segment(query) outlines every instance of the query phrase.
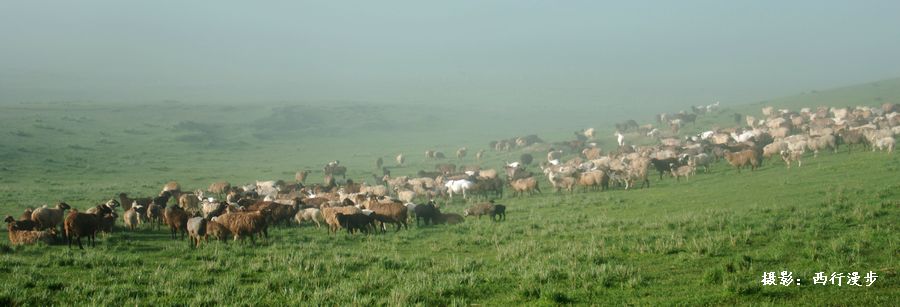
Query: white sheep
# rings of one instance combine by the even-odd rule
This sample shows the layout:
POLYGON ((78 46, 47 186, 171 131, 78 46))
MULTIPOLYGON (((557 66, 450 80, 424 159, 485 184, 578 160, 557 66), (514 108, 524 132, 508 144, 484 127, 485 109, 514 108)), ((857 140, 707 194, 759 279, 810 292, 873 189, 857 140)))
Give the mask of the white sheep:
POLYGON ((876 148, 879 150, 885 150, 889 153, 892 153, 894 149, 895 145, 895 139, 892 137, 885 137, 875 141, 873 148, 874 152, 876 148))

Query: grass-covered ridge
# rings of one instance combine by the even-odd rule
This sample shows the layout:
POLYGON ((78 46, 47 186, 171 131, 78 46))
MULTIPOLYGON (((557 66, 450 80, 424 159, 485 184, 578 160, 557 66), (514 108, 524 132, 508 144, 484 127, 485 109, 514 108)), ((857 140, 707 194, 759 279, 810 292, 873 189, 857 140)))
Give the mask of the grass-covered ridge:
MULTIPOLYGON (((787 170, 780 161, 767 162, 760 171, 737 173, 723 162, 685 182, 653 177, 651 189, 555 195, 547 188, 542 196, 499 199, 509 208, 507 222, 471 219, 460 225, 427 227, 375 236, 327 235, 325 230, 307 226, 274 229, 269 240, 255 247, 215 243, 191 251, 186 241, 172 241, 164 231, 116 232, 100 239, 99 247, 78 251, 59 246, 8 247, 5 232, 0 240, 0 303, 37 305, 60 304, 358 304, 493 305, 570 303, 604 305, 717 304, 892 305, 897 297, 898 218, 900 211, 900 159, 897 154, 844 151, 805 157, 804 167, 787 170), (812 286, 811 277, 819 272, 876 272, 880 277, 873 287, 812 286), (762 271, 793 271, 801 286, 761 287, 762 271)), ((349 167, 351 179, 368 179, 377 156, 384 156, 389 166, 395 153, 406 152, 410 165, 392 170, 397 176, 434 167, 422 157, 422 150, 433 148, 449 153, 458 146, 470 146, 470 156, 463 164, 474 164, 471 154, 490 140, 514 136, 509 130, 478 131, 478 118, 465 118, 470 125, 459 129, 443 116, 410 129, 366 123, 365 116, 349 114, 347 130, 317 130, 330 121, 320 121, 311 127, 291 125, 285 109, 248 107, 197 107, 178 105, 113 106, 81 104, 4 105, 0 138, 0 213, 18 216, 25 207, 62 200, 83 209, 121 192, 142 195, 158 192, 163 182, 174 179, 191 188, 205 187, 217 179, 240 183, 260 179, 290 179, 299 168, 318 170, 323 162, 336 158, 349 167), (190 137, 216 140, 206 144, 190 137)), ((741 106, 726 107, 720 114, 700 118, 695 129, 729 123, 732 112, 757 115, 762 104, 794 108, 820 105, 874 105, 900 99, 900 79, 741 106)), ((534 131, 519 128, 523 134, 536 133, 550 142, 571 137, 571 131, 534 131)), ((522 153, 489 153, 485 166, 496 167, 522 153)), ((458 213, 467 205, 460 202, 445 205, 442 210, 458 213)), ((391 111, 377 114, 400 123, 405 115, 391 111)), ((338 108, 315 108, 313 121, 338 108)), ((608 130, 613 123, 598 123, 596 127, 608 130)))

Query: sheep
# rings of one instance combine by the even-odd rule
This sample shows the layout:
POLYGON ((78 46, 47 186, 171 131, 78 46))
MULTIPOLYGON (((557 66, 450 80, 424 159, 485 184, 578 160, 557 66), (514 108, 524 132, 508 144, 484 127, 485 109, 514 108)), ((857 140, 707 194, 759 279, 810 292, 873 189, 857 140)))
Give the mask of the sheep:
POLYGON ((660 159, 656 158, 651 158, 649 161, 659 173, 659 179, 662 180, 664 173, 670 173, 673 166, 676 167, 681 166, 681 162, 679 162, 677 158, 673 157, 660 159))
POLYGON ((398 190, 397 193, 397 198, 405 203, 412 202, 416 196, 416 192, 412 190, 409 190, 406 189, 402 190, 398 190))
MULTIPOLYGON (((288 205, 281 204, 269 201, 259 201, 245 208, 248 211, 260 211, 264 209, 268 209, 271 212, 269 221, 274 224, 282 223, 287 224, 291 219, 295 217, 299 207, 299 201, 295 201, 294 204, 288 205)), ((267 236, 267 229, 264 229, 263 234, 267 236)))
POLYGON ((530 177, 513 180, 509 182, 510 185, 513 189, 514 196, 520 196, 527 192, 529 195, 533 195, 536 192, 542 194, 537 180, 532 176, 530 177))
POLYGON ((24 219, 16 220, 11 216, 7 215, 4 221, 8 223, 11 223, 13 227, 17 230, 28 231, 36 230, 38 227, 37 223, 29 219, 24 219))
POLYGON ((423 220, 425 225, 434 224, 436 218, 440 215, 440 211, 437 208, 433 200, 425 204, 415 206, 414 211, 416 218, 416 225, 419 226, 419 221, 423 220))
POLYGON ((752 150, 743 150, 743 151, 735 153, 728 151, 725 152, 725 157, 728 162, 737 169, 740 174, 741 168, 749 164, 751 166, 751 170, 755 170, 759 164, 759 160, 756 151, 752 150))
POLYGON ((363 210, 364 209, 372 210, 374 212, 373 217, 381 223, 382 231, 385 231, 385 223, 396 224, 396 231, 400 231, 401 227, 408 229, 407 221, 408 217, 408 212, 406 207, 402 203, 396 202, 380 202, 371 196, 364 204, 363 210))
POLYGON ((453 213, 442 213, 436 218, 434 223, 437 225, 444 224, 452 225, 457 224, 464 222, 464 218, 461 215, 453 213))
POLYGON ((575 178, 569 176, 565 176, 556 172, 551 171, 548 175, 548 179, 554 188, 556 193, 559 194, 564 188, 568 192, 573 192, 573 188, 576 182, 575 178))
POLYGON ((216 182, 211 184, 208 188, 207 191, 211 193, 224 195, 225 194, 229 191, 231 190, 231 185, 229 182, 225 181, 219 181, 221 182, 216 182))
POLYGON ((181 239, 183 239, 186 232, 187 222, 189 220, 190 216, 185 210, 180 207, 176 206, 169 206, 164 211, 164 219, 166 223, 169 227, 172 239, 176 239, 178 231, 181 233, 181 239))
POLYGON ((55 231, 54 229, 43 231, 34 231, 34 230, 18 228, 17 224, 20 222, 15 220, 12 216, 7 216, 5 220, 7 223, 8 234, 9 240, 12 245, 17 245, 34 244, 39 242, 43 242, 47 244, 52 244, 55 240, 55 231))
POLYGON ((832 149, 836 154, 837 150, 837 147, 834 135, 823 135, 825 136, 815 137, 810 139, 807 143, 808 148, 814 153, 814 157, 817 157, 819 150, 824 149, 832 149))
POLYGON ((158 204, 154 201, 155 202, 151 202, 146 211, 146 217, 151 229, 159 229, 160 225, 163 221, 164 218, 163 211, 167 206, 164 204, 158 204))
POLYGON ((586 189, 588 188, 595 189, 599 187, 602 190, 607 190, 609 187, 609 177, 604 171, 598 170, 584 172, 579 174, 577 183, 582 186, 586 189))
POLYGON ((200 246, 201 239, 208 241, 207 236, 207 219, 200 217, 193 217, 188 220, 186 225, 187 229, 190 239, 190 245, 192 248, 196 248, 200 246))
POLYGON ((216 217, 215 221, 223 226, 234 236, 234 240, 237 241, 249 236, 252 244, 255 244, 255 234, 262 232, 263 230, 267 228, 267 216, 271 213, 270 209, 266 208, 260 211, 227 213, 223 215, 216 217))
POLYGON ((498 221, 505 220, 505 209, 506 209, 504 205, 495 204, 492 199, 489 203, 482 203, 474 205, 464 210, 464 216, 475 216, 479 218, 484 215, 489 215, 492 221, 498 221))
POLYGON ((803 154, 803 150, 782 150, 780 153, 782 159, 786 164, 787 168, 791 168, 791 161, 798 161, 798 167, 802 167, 802 161, 800 160, 803 154))
POLYGON ((780 156, 781 151, 788 150, 788 143, 782 140, 779 140, 767 145, 763 149, 763 158, 770 158, 773 156, 780 156))
POLYGON ((336 213, 335 218, 339 224, 347 230, 348 234, 353 234, 354 230, 359 230, 365 233, 369 233, 369 226, 375 227, 374 223, 376 218, 362 213, 358 213, 346 215, 342 213, 336 213))
POLYGON ((475 156, 477 161, 481 161, 484 157, 485 151, 484 149, 481 149, 476 152, 476 156, 475 156))
POLYGON ((215 221, 210 220, 206 224, 206 236, 205 238, 208 243, 209 237, 213 237, 223 242, 227 242, 227 240, 231 235, 230 231, 222 225, 215 221))
POLYGON ((135 205, 129 209, 124 212, 123 217, 123 223, 129 230, 134 231, 135 227, 140 223, 139 213, 137 211, 140 205, 135 205))
POLYGON ((444 153, 439 151, 435 151, 434 154, 434 159, 445 159, 446 157, 444 153))
POLYGON ((297 212, 295 215, 295 220, 298 224, 302 224, 305 221, 313 221, 316 225, 317 229, 321 227, 321 222, 323 221, 323 217, 320 209, 316 208, 307 208, 297 212))
POLYGON ((57 231, 57 226, 61 224, 66 216, 65 211, 71 208, 66 202, 59 202, 55 208, 47 208, 46 205, 40 208, 35 209, 32 214, 31 219, 33 221, 37 224, 37 230, 43 230, 51 228, 57 231))
POLYGON ((697 168, 701 166, 704 168, 704 173, 709 173, 709 169, 710 165, 713 161, 712 157, 705 153, 699 153, 699 154, 691 156, 688 161, 688 165, 692 167, 692 171, 691 175, 695 174, 697 168))
POLYGON ((397 164, 397 166, 401 167, 403 166, 405 161, 405 157, 403 153, 399 153, 395 158, 395 160, 397 164))
POLYGON ((353 206, 347 206, 343 207, 330 207, 322 208, 321 211, 322 216, 327 224, 329 225, 329 233, 334 233, 342 227, 336 218, 336 214, 339 213, 346 215, 354 214, 362 212, 359 207, 353 206))
POLYGON ((80 238, 84 237, 88 238, 90 246, 95 246, 95 237, 97 232, 101 230, 104 216, 112 212, 107 206, 97 206, 95 210, 99 213, 82 213, 75 209, 70 210, 63 223, 66 237, 70 249, 74 240, 77 242, 79 249, 84 249, 80 238))
POLYGON ((852 150, 853 145, 860 144, 866 149, 868 149, 868 144, 867 140, 861 132, 857 130, 851 130, 847 131, 843 131, 839 132, 838 136, 839 136, 843 144, 846 144, 848 148, 848 155, 852 150))
POLYGON ((685 179, 689 179, 689 176, 693 173, 693 169, 691 166, 687 165, 676 167, 673 165, 671 168, 671 173, 673 177, 675 177, 677 181, 680 181, 680 178, 684 177, 685 179))
POLYGON ((885 150, 889 153, 892 153, 894 149, 895 145, 895 140, 894 138, 889 136, 890 137, 886 137, 876 140, 874 143, 873 150, 874 152, 876 148, 881 151, 885 150))
POLYGON ((147 207, 152 200, 153 199, 149 197, 137 198, 130 198, 127 193, 118 193, 119 203, 122 205, 124 210, 130 209, 133 203, 136 202, 142 206, 147 207))
POLYGON ((199 207, 200 201, 200 196, 190 193, 186 193, 181 195, 178 199, 178 205, 181 209, 192 213, 201 211, 199 207))
POLYGON ((457 159, 461 159, 465 157, 467 155, 467 151, 468 151, 467 147, 460 147, 456 152, 457 159))

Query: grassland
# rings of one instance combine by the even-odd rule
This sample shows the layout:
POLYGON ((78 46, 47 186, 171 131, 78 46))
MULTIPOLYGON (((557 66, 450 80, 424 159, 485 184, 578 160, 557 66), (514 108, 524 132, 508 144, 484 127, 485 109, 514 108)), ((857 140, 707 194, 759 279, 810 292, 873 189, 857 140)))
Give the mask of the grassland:
MULTIPOLYGON (((270 239, 255 246, 213 243, 191 251, 186 241, 173 241, 162 231, 117 232, 101 238, 99 246, 81 251, 59 246, 8 247, 5 232, 0 243, 0 305, 98 304, 107 305, 155 304, 228 305, 282 304, 497 305, 528 304, 663 305, 893 305, 900 292, 897 277, 900 198, 900 157, 883 153, 843 152, 806 158, 802 168, 785 169, 781 162, 768 162, 760 171, 737 173, 722 163, 686 182, 653 178, 651 189, 554 195, 547 188, 542 196, 500 199, 510 209, 506 223, 471 219, 460 225, 423 227, 377 236, 328 235, 325 230, 307 226, 274 229, 270 239), (811 284, 815 272, 856 272, 875 271, 880 277, 871 288, 811 284), (800 286, 760 286, 762 272, 792 271, 800 286)), ((207 106, 166 103, 121 106, 86 103, 31 103, 0 106, 0 213, 17 216, 26 207, 63 200, 83 209, 123 192, 141 195, 157 193, 163 182, 174 179, 189 187, 204 187, 214 181, 249 182, 256 179, 291 179, 296 169, 313 168, 337 158, 351 170, 350 178, 369 179, 376 158, 406 152, 411 164, 392 171, 401 175, 433 167, 420 156, 423 149, 434 148, 448 152, 464 144, 473 152, 491 140, 535 132, 548 140, 568 139, 575 128, 544 131, 506 125, 483 126, 486 117, 411 106, 371 108, 355 105, 321 106, 207 106)), ((768 101, 761 104, 795 108, 819 105, 871 105, 900 100, 900 79, 768 101)), ((760 104, 729 107, 718 114, 701 118, 693 129, 730 125, 732 113, 757 114, 760 104)), ((516 159, 521 152, 491 153, 483 165, 496 168, 502 161, 516 159)), ((465 202, 444 203, 444 211, 462 212, 465 202)), ((607 129, 612 123, 599 121, 596 127, 607 129)))

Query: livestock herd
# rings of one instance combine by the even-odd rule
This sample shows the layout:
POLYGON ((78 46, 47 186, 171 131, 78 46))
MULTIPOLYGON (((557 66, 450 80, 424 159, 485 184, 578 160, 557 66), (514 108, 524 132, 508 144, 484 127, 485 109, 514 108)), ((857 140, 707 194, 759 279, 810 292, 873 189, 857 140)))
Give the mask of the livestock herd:
MULTIPOLYGON (((165 225, 173 238, 188 236, 193 247, 211 238, 221 240, 268 237, 268 227, 303 223, 326 224, 330 234, 344 229, 349 233, 385 232, 389 223, 399 232, 414 219, 417 224, 456 224, 464 221, 464 216, 489 216, 496 221, 505 220, 506 206, 494 203, 494 199, 504 197, 504 188, 511 189, 511 197, 541 193, 540 178, 544 176, 556 193, 593 190, 642 188, 650 186, 649 173, 655 169, 661 181, 664 175, 686 180, 700 169, 706 174, 715 162, 724 159, 739 172, 746 167, 755 170, 767 159, 781 159, 789 169, 795 161, 799 168, 804 153, 811 152, 814 158, 823 150, 837 152, 842 144, 849 152, 855 147, 893 152, 896 136, 900 131, 900 106, 886 103, 880 107, 804 108, 796 111, 764 107, 761 118, 734 113, 735 126, 711 129, 696 134, 678 135, 685 123, 696 123, 698 116, 720 111, 718 103, 706 106, 692 106, 692 113, 660 114, 656 119, 662 130, 651 124, 640 125, 632 120, 616 124, 616 150, 604 151, 599 147, 595 128, 575 131, 576 139, 549 143, 534 135, 489 142, 487 149, 499 152, 522 150, 519 161, 505 162, 500 170, 473 165, 459 166, 444 162, 448 159, 443 152, 426 150, 424 159, 437 162, 433 171, 420 170, 412 176, 393 176, 380 156, 375 164, 381 175, 372 174, 371 181, 359 183, 347 178, 347 168, 336 159, 322 167, 322 183, 307 184, 310 170, 299 171, 292 182, 274 180, 239 186, 217 181, 204 190, 184 191, 177 182, 167 182, 157 196, 132 198, 125 193, 81 212, 63 201, 52 207, 28 209, 17 219, 9 215, 6 219, 11 244, 56 243, 60 235, 71 246, 76 243, 81 249, 83 237, 93 246, 98 233, 112 233, 117 228, 130 232, 141 226, 156 230, 165 225), (474 203, 461 214, 443 213, 435 200, 442 199, 449 203, 460 197, 474 203), (546 152, 546 159, 534 165, 533 152, 546 152), (123 227, 114 225, 121 217, 123 227)), ((456 151, 456 158, 461 161, 468 155, 468 148, 462 147, 456 151)), ((408 158, 402 153, 395 157, 397 167, 403 167, 408 158)), ((482 149, 475 154, 475 160, 481 162, 487 151, 482 149)))

